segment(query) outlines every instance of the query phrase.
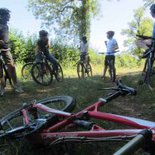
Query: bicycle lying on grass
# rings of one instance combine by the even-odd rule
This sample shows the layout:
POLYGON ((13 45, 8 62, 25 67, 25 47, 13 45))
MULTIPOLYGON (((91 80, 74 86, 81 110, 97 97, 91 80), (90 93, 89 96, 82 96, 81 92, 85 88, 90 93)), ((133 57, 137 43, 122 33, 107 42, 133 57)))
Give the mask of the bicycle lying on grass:
POLYGON ((34 146, 39 146, 41 147, 46 146, 50 147, 57 144, 66 144, 69 142, 77 142, 81 143, 86 142, 92 142, 123 141, 128 141, 137 136, 141 132, 145 129, 148 129, 152 131, 152 135, 151 142, 147 144, 147 149, 150 153, 154 153, 155 131, 155 122, 153 122, 141 119, 103 112, 99 111, 99 108, 108 103, 119 96, 124 96, 128 94, 135 95, 136 91, 132 88, 125 85, 118 79, 116 87, 108 88, 104 88, 104 90, 114 90, 105 98, 101 98, 95 103, 76 113, 70 113, 73 109, 74 105, 73 98, 64 96, 55 97, 35 102, 29 105, 25 105, 20 109, 16 111, 9 114, 3 118, 2 118, 0 122, 1 126, 1 131, 0 138, 15 138, 24 137, 34 146), (107 129, 103 126, 103 122, 113 122, 117 124, 126 126, 125 128, 107 129), (58 102, 60 101, 62 102, 68 107, 67 112, 63 109, 59 107, 59 111, 56 107, 48 106, 58 102), (100 123, 95 123, 93 119, 100 120, 100 123), (17 124, 16 119, 20 118, 21 122, 17 124))
POLYGON ((42 52, 42 58, 43 58, 41 62, 29 62, 23 65, 22 70, 21 68, 21 72, 22 76, 26 79, 31 79, 32 77, 34 81, 39 84, 45 86, 47 86, 51 84, 53 80, 53 75, 54 75, 57 81, 63 81, 63 71, 61 66, 58 62, 58 71, 55 71, 52 63, 47 60, 44 54, 42 52))
POLYGON ((155 72, 154 70, 153 63, 154 65, 155 55, 155 38, 150 37, 146 36, 138 35, 136 36, 144 40, 147 39, 148 39, 152 40, 152 44, 149 48, 149 49, 144 52, 142 56, 142 58, 145 58, 145 60, 146 58, 144 67, 143 71, 143 75, 144 77, 142 82, 139 83, 142 84, 144 83, 147 84, 151 91, 153 89, 151 83, 152 85, 152 77, 155 72))
POLYGON ((92 68, 90 62, 90 58, 88 54, 85 56, 85 60, 81 59, 78 61, 77 66, 77 73, 79 78, 83 78, 87 77, 92 76, 92 68))

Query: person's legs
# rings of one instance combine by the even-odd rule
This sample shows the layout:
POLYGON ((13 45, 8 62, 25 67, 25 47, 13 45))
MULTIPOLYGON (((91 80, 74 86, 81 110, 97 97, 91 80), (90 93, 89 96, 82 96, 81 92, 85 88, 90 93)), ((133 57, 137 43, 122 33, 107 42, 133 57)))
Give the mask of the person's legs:
POLYGON ((58 72, 58 65, 57 61, 53 55, 48 53, 44 53, 48 61, 49 60, 51 63, 52 61, 53 67, 55 72, 58 72))
POLYGON ((108 66, 108 56, 105 56, 104 67, 103 71, 103 75, 100 77, 104 79, 105 77, 108 66))
POLYGON ((8 70, 9 77, 11 78, 13 83, 14 89, 16 92, 23 92, 23 90, 21 88, 19 83, 17 79, 16 69, 15 68, 13 59, 11 54, 9 50, 8 51, 4 51, 4 53, 2 50, 2 55, 5 62, 7 66, 8 70))
POLYGON ((37 52, 35 56, 35 62, 37 63, 42 61, 43 60, 43 56, 41 52, 37 52))

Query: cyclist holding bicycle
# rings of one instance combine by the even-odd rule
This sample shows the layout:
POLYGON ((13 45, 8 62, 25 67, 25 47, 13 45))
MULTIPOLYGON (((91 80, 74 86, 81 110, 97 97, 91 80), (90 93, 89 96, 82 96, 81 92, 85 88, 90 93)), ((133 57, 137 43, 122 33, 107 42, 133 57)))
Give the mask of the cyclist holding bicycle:
POLYGON ((86 56, 88 53, 88 46, 87 37, 85 36, 83 37, 82 38, 80 44, 80 48, 79 49, 81 53, 80 58, 81 61, 85 61, 86 60, 86 56))
POLYGON ((118 49, 118 45, 116 39, 113 38, 113 37, 115 33, 114 31, 108 31, 107 34, 108 41, 105 41, 106 46, 107 48, 107 50, 105 54, 106 54, 104 64, 103 76, 102 77, 104 80, 106 72, 109 66, 109 68, 110 76, 112 81, 114 82, 116 77, 115 64, 115 55, 113 55, 117 52, 116 50, 118 49), (112 76, 113 73, 113 78, 112 76))
MULTIPOLYGON (((9 75, 11 78, 13 82, 13 86, 15 91, 19 93, 22 93, 23 91, 19 84, 18 80, 17 79, 16 70, 14 64, 14 62, 12 56, 8 47, 9 35, 9 28, 7 24, 10 18, 10 11, 8 9, 4 8, 0 8, 0 47, 2 55, 3 58, 7 66, 9 75)), ((5 81, 3 77, 0 77, 1 82, 0 89, 0 95, 3 95, 5 90, 4 88, 5 86, 5 81)))
POLYGON ((43 52, 47 60, 49 60, 53 65, 54 70, 57 76, 58 70, 58 65, 57 61, 54 56, 49 53, 49 49, 50 45, 48 36, 48 32, 44 30, 40 30, 42 31, 39 31, 39 38, 37 42, 36 55, 36 61, 38 62, 42 60, 42 52, 43 52))
MULTIPOLYGON (((150 39, 139 39, 136 41, 136 45, 141 48, 144 48, 145 50, 146 51, 142 54, 142 58, 147 58, 147 54, 148 55, 150 51, 150 47, 152 46, 152 40, 150 39)), ((150 13, 153 18, 155 18, 155 4, 152 4, 150 8, 150 13)), ((153 28, 152 37, 155 38, 155 24, 154 22, 153 28)), ((147 60, 149 59, 146 59, 145 64, 143 70, 143 74, 145 72, 146 68, 147 60)))

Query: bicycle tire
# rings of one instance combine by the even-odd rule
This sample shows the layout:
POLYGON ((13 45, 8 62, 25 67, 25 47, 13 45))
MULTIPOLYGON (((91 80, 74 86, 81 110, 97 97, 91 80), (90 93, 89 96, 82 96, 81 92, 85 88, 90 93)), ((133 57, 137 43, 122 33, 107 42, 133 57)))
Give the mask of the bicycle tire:
POLYGON ((61 66, 58 62, 58 71, 56 76, 56 80, 60 82, 63 81, 64 77, 63 75, 63 71, 61 66))
POLYGON ((21 70, 21 74, 24 79, 32 79, 31 72, 32 67, 33 63, 34 62, 29 62, 25 64, 24 64, 21 70))
MULTIPOLYGON (((54 114, 49 114, 47 117, 47 113, 45 114, 38 111, 37 111, 39 115, 37 119, 36 118, 32 118, 32 115, 31 118, 31 122, 29 125, 25 125, 23 121, 23 117, 21 111, 26 108, 28 108, 32 104, 24 106, 23 107, 16 110, 10 113, 4 117, 0 120, 0 127, 1 129, 0 138, 6 138, 4 137, 13 138, 19 138, 24 137, 33 133, 39 130, 48 125, 51 125, 52 121, 54 121, 56 123, 57 120, 54 114), (38 122, 41 121, 42 119, 42 122, 38 122), (47 121, 44 121, 45 120, 47 121)), ((63 111, 70 112, 74 109, 75 105, 75 103, 72 97, 68 96, 53 96, 55 97, 51 97, 40 100, 35 103, 38 104, 42 104, 47 106, 50 107, 49 104, 53 105, 54 107, 56 109, 62 110, 63 111), (58 103, 60 102, 62 102, 64 103, 64 107, 58 107, 58 103), (54 103, 57 104, 54 106, 54 103), (57 108, 56 107, 57 105, 57 108)), ((29 115, 30 117, 30 114, 29 115)))
POLYGON ((88 77, 91 76, 92 76, 92 68, 90 64, 87 64, 87 72, 86 72, 88 77))
POLYGON ((52 83, 53 79, 53 74, 51 68, 48 63, 43 62, 40 62, 33 64, 31 72, 32 77, 35 82, 41 85, 46 86, 50 85, 52 83))
POLYGON ((83 63, 79 62, 78 61, 77 68, 77 74, 79 78, 84 78, 85 76, 85 72, 84 74, 85 71, 83 63))
POLYGON ((153 63, 150 58, 147 62, 146 69, 146 73, 144 77, 144 81, 148 86, 152 91, 151 81, 152 71, 152 67, 153 63))

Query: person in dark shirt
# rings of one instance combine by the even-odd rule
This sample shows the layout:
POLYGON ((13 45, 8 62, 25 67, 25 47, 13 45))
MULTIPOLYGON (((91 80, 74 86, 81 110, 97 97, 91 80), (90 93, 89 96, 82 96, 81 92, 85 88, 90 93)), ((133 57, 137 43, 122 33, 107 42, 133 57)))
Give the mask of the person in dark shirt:
MULTIPOLYGON (((15 91, 20 93, 23 92, 22 88, 21 88, 17 79, 16 70, 14 65, 14 61, 13 60, 12 55, 8 46, 9 38, 9 29, 8 24, 7 26, 9 19, 10 21, 10 11, 8 9, 4 8, 0 8, 0 48, 2 56, 6 65, 7 65, 8 69, 9 76, 10 76, 13 82, 14 89, 15 91)), ((0 91, 0 95, 3 95, 5 90, 4 87, 5 89, 5 82, 3 77, 1 77, 0 82, 1 80, 0 91)))
POLYGON ((38 62, 42 60, 42 53, 40 52, 43 52, 47 60, 49 60, 53 65, 54 70, 57 75, 58 69, 58 65, 57 61, 53 55, 49 53, 49 49, 50 45, 49 43, 48 32, 44 30, 40 30, 42 31, 39 31, 39 38, 37 42, 36 55, 36 61, 38 62))

